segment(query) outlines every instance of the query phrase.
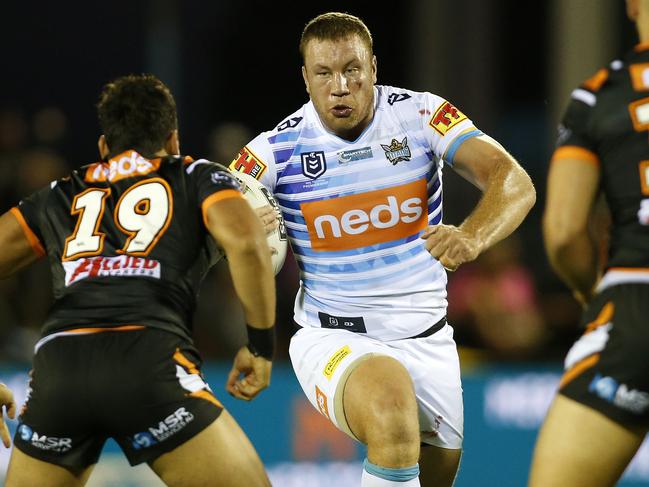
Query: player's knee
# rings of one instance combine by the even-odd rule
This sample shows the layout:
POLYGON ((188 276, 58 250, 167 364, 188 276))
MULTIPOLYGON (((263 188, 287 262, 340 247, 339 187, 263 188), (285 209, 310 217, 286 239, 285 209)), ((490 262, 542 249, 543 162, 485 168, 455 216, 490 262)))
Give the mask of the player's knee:
POLYGON ((419 426, 415 396, 409 388, 386 386, 383 390, 373 395, 367 402, 368 421, 373 426, 369 429, 368 442, 374 437, 379 441, 389 441, 393 443, 419 443, 419 426))

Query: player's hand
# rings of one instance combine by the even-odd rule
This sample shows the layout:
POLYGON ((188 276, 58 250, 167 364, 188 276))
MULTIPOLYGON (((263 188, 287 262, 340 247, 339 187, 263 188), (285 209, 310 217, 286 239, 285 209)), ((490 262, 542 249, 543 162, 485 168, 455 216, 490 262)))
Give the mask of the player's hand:
POLYGON ((16 407, 12 391, 4 384, 0 382, 0 436, 5 447, 9 448, 11 444, 10 434, 6 423, 4 413, 10 418, 14 420, 16 407))
POLYGON ((260 219, 263 225, 265 232, 268 234, 272 232, 279 227, 279 223, 278 216, 276 210, 270 205, 265 205, 254 209, 255 212, 260 219))
POLYGON ((438 224, 440 225, 428 226, 422 233, 421 238, 426 240, 424 245, 431 255, 437 259, 447 270, 454 271, 462 264, 475 260, 480 253, 480 246, 473 236, 466 232, 455 226, 438 224))
POLYGON ((226 388, 229 393, 236 398, 249 401, 255 397, 264 389, 270 385, 272 362, 260 356, 258 357, 252 354, 246 345, 240 349, 235 357, 233 367, 229 374, 226 388))

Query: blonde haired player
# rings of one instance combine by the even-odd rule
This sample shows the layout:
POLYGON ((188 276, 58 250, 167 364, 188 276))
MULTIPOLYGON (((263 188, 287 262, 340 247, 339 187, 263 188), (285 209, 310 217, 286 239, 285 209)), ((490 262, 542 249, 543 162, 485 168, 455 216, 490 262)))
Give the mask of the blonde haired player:
POLYGON ((446 322, 446 271, 476 258, 481 251, 505 237, 519 225, 535 201, 535 192, 528 176, 498 143, 480 132, 460 110, 436 95, 377 85, 377 65, 370 32, 361 20, 349 14, 325 13, 306 24, 299 47, 303 58, 302 74, 311 100, 269 132, 263 132, 245 147, 229 167, 253 175, 272 191, 280 206, 292 248, 300 268, 301 285, 295 302, 295 320, 301 329, 291 339, 290 355, 297 377, 311 403, 345 433, 369 446, 362 478, 362 487, 419 486, 420 442, 430 446, 422 451, 424 485, 451 486, 458 468, 463 434, 463 410, 458 358, 452 329, 446 322), (459 227, 442 225, 441 173, 443 161, 485 192, 475 211, 459 227))

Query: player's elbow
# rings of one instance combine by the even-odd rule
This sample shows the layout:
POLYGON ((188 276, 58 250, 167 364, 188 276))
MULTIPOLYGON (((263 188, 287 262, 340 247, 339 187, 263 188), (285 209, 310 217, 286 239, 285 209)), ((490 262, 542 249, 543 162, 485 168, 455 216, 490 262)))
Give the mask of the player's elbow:
POLYGON ((244 257, 253 258, 262 255, 268 255, 268 246, 266 237, 263 230, 260 225, 242 225, 230 234, 221 236, 220 243, 226 255, 229 256, 236 254, 244 257))
POLYGON ((536 203, 536 191, 533 183, 530 177, 524 169, 519 164, 512 160, 504 160, 503 165, 508 174, 505 178, 505 185, 511 188, 509 192, 512 200, 517 202, 521 209, 527 214, 536 203))
POLYGON ((521 169, 522 173, 520 177, 520 197, 521 203, 528 213, 532 209, 536 202, 536 191, 533 183, 531 179, 527 173, 521 169))

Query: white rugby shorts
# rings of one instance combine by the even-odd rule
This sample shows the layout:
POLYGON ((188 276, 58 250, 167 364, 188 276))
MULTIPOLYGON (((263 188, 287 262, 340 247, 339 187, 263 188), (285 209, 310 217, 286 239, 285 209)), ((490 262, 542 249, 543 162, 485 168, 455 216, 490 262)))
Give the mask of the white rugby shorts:
POLYGON ((459 361, 456 345, 453 339, 453 328, 448 324, 429 337, 383 342, 367 336, 343 330, 311 327, 303 327, 291 339, 289 353, 294 370, 301 386, 311 403, 341 431, 356 439, 347 424, 343 410, 342 394, 347 378, 360 362, 375 355, 386 355, 399 361, 408 371, 412 379, 418 404, 422 443, 449 449, 461 449, 463 434, 463 405, 459 361))

